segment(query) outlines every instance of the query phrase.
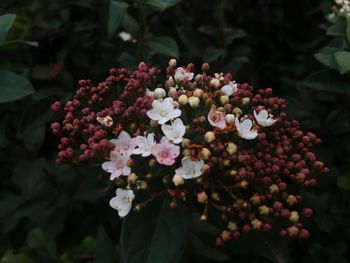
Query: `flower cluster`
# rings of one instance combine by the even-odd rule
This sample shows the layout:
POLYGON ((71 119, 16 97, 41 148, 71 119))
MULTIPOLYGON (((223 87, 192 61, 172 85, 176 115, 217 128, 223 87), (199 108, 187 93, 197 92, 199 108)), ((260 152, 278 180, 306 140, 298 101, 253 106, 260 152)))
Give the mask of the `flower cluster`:
POLYGON ((166 79, 163 83, 159 78, 160 70, 140 62, 138 70, 131 72, 125 69, 111 69, 106 80, 95 87, 88 79, 79 82, 80 87, 72 99, 63 106, 57 101, 52 106, 52 111, 64 113, 63 123, 53 123, 51 127, 54 134, 61 137, 57 163, 89 164, 98 162, 111 180, 117 184, 116 196, 109 203, 124 218, 133 207, 137 211, 158 195, 168 195, 175 206, 177 202, 190 203, 203 215, 200 219, 218 221, 224 229, 217 241, 218 245, 252 231, 278 231, 282 237, 294 237, 307 238, 309 234, 304 221, 313 214, 311 209, 303 206, 302 190, 316 185, 316 176, 329 171, 310 149, 321 141, 314 134, 301 131, 298 121, 288 121, 286 111, 286 100, 272 96, 272 88, 255 90, 249 85, 236 83, 230 74, 217 73, 208 75, 209 65, 204 63, 200 74, 194 75, 194 65, 190 64, 185 67, 177 67, 177 60, 171 59, 166 70, 166 79), (134 198, 139 195, 141 199, 134 205, 134 198))
POLYGON ((333 11, 336 14, 345 14, 346 16, 350 15, 350 1, 348 0, 334 0, 333 11))

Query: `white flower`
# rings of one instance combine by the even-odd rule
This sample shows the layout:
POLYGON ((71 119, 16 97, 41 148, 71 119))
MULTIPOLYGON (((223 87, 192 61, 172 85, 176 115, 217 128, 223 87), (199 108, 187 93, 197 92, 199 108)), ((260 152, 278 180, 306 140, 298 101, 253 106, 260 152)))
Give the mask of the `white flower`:
POLYGON ((242 122, 239 121, 237 117, 235 120, 235 124, 238 134, 240 137, 248 140, 255 139, 258 135, 258 133, 256 131, 252 130, 253 122, 249 119, 247 119, 242 122))
POLYGON ((116 196, 111 199, 109 203, 112 208, 118 210, 118 214, 120 217, 124 217, 130 212, 132 205, 132 201, 134 200, 135 196, 133 191, 131 190, 125 190, 121 188, 118 188, 116 191, 116 196))
POLYGON ((126 32, 122 31, 124 32, 120 32, 118 35, 121 39, 121 40, 125 42, 133 40, 132 39, 132 35, 130 33, 126 32))
POLYGON ((120 152, 122 155, 126 155, 130 156, 136 146, 134 139, 132 139, 128 133, 124 131, 122 131, 119 135, 117 139, 113 139, 109 141, 116 145, 114 151, 120 152))
POLYGON ((273 125, 277 120, 272 118, 272 115, 269 115, 267 111, 266 110, 262 110, 257 114, 255 110, 254 111, 254 116, 257 121, 261 126, 265 127, 273 125))
POLYGON ((134 149, 133 154, 141 154, 142 157, 146 157, 151 155, 152 154, 151 152, 152 148, 156 143, 154 139, 154 135, 152 134, 148 134, 147 137, 142 136, 138 136, 135 138, 135 142, 138 148, 134 149))
POLYGON ((101 124, 107 127, 111 127, 113 124, 113 119, 109 116, 105 116, 107 117, 97 117, 96 120, 101 124))
POLYGON ((170 120, 171 120, 180 116, 181 114, 181 110, 179 109, 175 109, 174 106, 174 102, 172 98, 168 97, 163 100, 164 101, 154 100, 152 104, 152 109, 147 112, 147 114, 150 119, 158 121, 159 124, 163 124, 170 120))
POLYGON ((203 160, 197 161, 193 161, 188 157, 186 157, 182 159, 182 166, 179 168, 175 170, 175 176, 178 175, 182 176, 185 179, 189 179, 196 178, 200 176, 201 176, 203 167, 204 167, 204 162, 203 160))
POLYGON ((236 83, 232 82, 231 81, 228 85, 224 85, 221 89, 221 90, 225 95, 230 96, 238 90, 237 85, 236 83))
POLYGON ((110 161, 107 161, 102 164, 102 169, 112 174, 110 176, 110 180, 115 180, 113 179, 117 178, 122 175, 127 176, 131 173, 131 169, 128 165, 129 159, 130 161, 130 156, 128 155, 124 155, 117 151, 111 151, 110 154, 110 161))
POLYGON ((186 130, 186 126, 185 126, 180 118, 176 118, 171 124, 172 125, 162 124, 161 128, 163 132, 167 138, 169 140, 176 144, 182 142, 184 134, 185 134, 186 130))
POLYGON ((178 81, 189 81, 193 79, 194 73, 190 72, 189 72, 185 69, 183 67, 179 67, 176 69, 175 76, 175 80, 178 81))

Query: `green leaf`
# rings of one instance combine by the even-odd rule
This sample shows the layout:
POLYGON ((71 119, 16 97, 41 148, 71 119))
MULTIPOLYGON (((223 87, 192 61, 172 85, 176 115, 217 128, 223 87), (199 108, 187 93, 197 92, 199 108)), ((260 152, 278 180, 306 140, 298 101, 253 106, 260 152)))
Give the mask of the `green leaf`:
POLYGON ((342 176, 338 177, 337 183, 338 187, 346 190, 350 190, 350 177, 346 176, 342 176))
POLYGON ((151 39, 146 42, 146 46, 158 54, 159 54, 171 57, 178 58, 179 56, 179 50, 177 44, 172 38, 168 37, 156 37, 151 39))
POLYGON ((0 16, 0 44, 4 42, 6 39, 8 32, 10 29, 16 17, 16 15, 14 14, 7 14, 0 16))
POLYGON ((9 116, 10 115, 4 115, 6 116, 1 116, 0 123, 0 149, 6 145, 6 131, 7 123, 9 116))
POLYGON ((289 259, 289 251, 288 244, 286 240, 281 238, 276 235, 276 233, 270 235, 268 234, 264 234, 262 235, 258 233, 254 239, 256 241, 253 247, 253 248, 258 255, 262 256, 271 260, 276 263, 286 263, 290 262, 289 259))
POLYGON ((345 36, 346 29, 346 25, 344 19, 339 19, 332 25, 327 29, 327 35, 334 36, 338 36, 342 37, 345 36))
POLYGON ((316 90, 332 92, 333 93, 346 93, 350 92, 350 77, 346 75, 341 76, 338 72, 330 70, 323 70, 312 74, 304 80, 303 84, 308 87, 316 90))
POLYGON ((210 63, 215 61, 222 57, 226 54, 226 50, 224 49, 220 49, 212 47, 208 47, 203 55, 203 61, 210 63))
POLYGON ((0 103, 4 103, 13 101, 18 100, 33 93, 35 91, 29 81, 21 76, 11 72, 3 70, 0 70, 0 103))
POLYGON ((186 28, 183 28, 177 27, 176 30, 179 36, 192 56, 194 55, 200 57, 202 57, 204 50, 205 47, 201 44, 206 42, 205 38, 203 38, 202 34, 198 34, 200 33, 193 31, 195 30, 190 30, 186 28))
POLYGON ((109 9, 107 28, 108 36, 111 37, 115 34, 118 29, 123 21, 126 13, 129 6, 128 4, 122 1, 114 0, 110 0, 109 9))
POLYGON ((23 254, 14 254, 13 251, 7 251, 3 256, 1 259, 1 263, 35 263, 35 261, 23 254))
POLYGON ((28 233, 27 238, 27 243, 29 247, 37 251, 42 256, 54 259, 55 257, 55 247, 52 242, 48 241, 46 237, 44 231, 40 228, 36 228, 28 233))
POLYGON ((325 47, 321 49, 320 48, 319 52, 314 55, 316 60, 330 68, 335 69, 337 70, 338 68, 337 61, 336 63, 334 55, 338 50, 339 52, 339 49, 334 47, 325 47))
POLYGON ((168 200, 164 200, 159 208, 159 200, 154 200, 149 204, 139 213, 133 212, 124 219, 121 236, 122 254, 125 263, 136 263, 140 262, 151 263, 177 262, 181 256, 183 249, 190 222, 190 214, 186 208, 182 207, 170 208, 168 200))
POLYGON ((34 47, 38 47, 39 46, 38 42, 27 41, 19 40, 15 40, 11 41, 7 41, 2 44, 0 44, 0 51, 15 49, 24 45, 29 45, 34 47))
POLYGON ((339 51, 335 53, 335 59, 339 67, 339 72, 342 74, 344 74, 350 71, 350 52, 344 51, 339 51))
POLYGON ((155 7, 161 11, 163 11, 168 8, 175 5, 181 1, 182 0, 145 0, 144 3, 144 4, 153 6, 154 7, 155 7))
POLYGON ((193 250, 198 256, 203 258, 208 259, 215 261, 222 261, 229 260, 229 257, 218 249, 205 243, 204 243, 203 239, 200 238, 193 234, 190 234, 190 238, 191 246, 193 250))
POLYGON ((346 16, 346 37, 348 42, 350 43, 350 16, 346 16))
POLYGON ((99 227, 98 233, 97 236, 96 259, 96 263, 111 263, 115 262, 116 256, 116 248, 114 244, 103 227, 99 227))

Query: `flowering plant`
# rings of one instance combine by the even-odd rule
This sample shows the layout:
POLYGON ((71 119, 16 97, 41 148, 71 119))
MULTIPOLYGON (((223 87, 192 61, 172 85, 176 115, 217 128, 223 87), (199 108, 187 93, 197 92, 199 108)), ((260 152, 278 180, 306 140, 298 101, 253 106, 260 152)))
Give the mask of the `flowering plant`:
POLYGON ((282 237, 309 238, 309 232, 304 225, 305 219, 312 215, 312 210, 302 204, 302 190, 316 185, 316 176, 329 171, 309 148, 321 142, 312 132, 301 132, 299 122, 287 120, 285 99, 272 96, 272 88, 255 90, 249 85, 236 83, 230 74, 216 73, 210 76, 208 63, 202 65, 200 74, 194 75, 194 64, 189 64, 185 67, 177 67, 177 60, 171 59, 166 70, 166 76, 163 82, 160 70, 140 62, 138 70, 131 72, 125 69, 111 69, 106 80, 94 86, 90 80, 80 80, 78 92, 62 107, 58 101, 52 105, 52 110, 65 114, 62 123, 55 122, 51 125, 53 133, 61 138, 57 163, 88 164, 99 164, 109 177, 109 190, 117 184, 116 195, 110 201, 110 206, 118 211, 120 218, 128 215, 132 208, 136 211, 145 209, 150 202, 161 196, 169 197, 169 207, 184 206, 201 214, 200 219, 209 221, 223 229, 216 240, 217 246, 228 240, 237 239, 244 234, 253 231, 269 232, 275 230, 282 237))

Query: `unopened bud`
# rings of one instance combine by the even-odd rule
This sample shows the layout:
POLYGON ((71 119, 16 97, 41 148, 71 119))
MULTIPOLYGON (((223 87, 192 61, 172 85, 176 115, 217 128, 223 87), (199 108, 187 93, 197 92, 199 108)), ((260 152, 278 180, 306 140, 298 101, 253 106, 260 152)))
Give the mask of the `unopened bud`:
POLYGON ((170 59, 168 65, 173 68, 175 68, 177 65, 177 60, 175 59, 170 59))
POLYGON ((206 193, 207 192, 201 192, 197 194, 197 201, 200 203, 206 203, 208 199, 208 197, 206 193))
POLYGON ((182 95, 178 98, 178 100, 179 104, 183 106, 187 104, 188 101, 188 97, 184 94, 182 95))
POLYGON ((172 180, 175 186, 183 185, 184 183, 184 178, 180 175, 176 175, 178 174, 174 175, 173 179, 172 180))
POLYGON ((237 148, 238 148, 236 144, 232 142, 229 142, 227 145, 226 149, 229 154, 231 154, 231 155, 236 153, 237 152, 237 148))
POLYGON ((219 97, 221 98, 219 99, 221 104, 224 105, 228 103, 229 103, 229 97, 227 95, 223 95, 219 97))
POLYGON ((246 106, 250 104, 251 99, 248 97, 244 97, 243 99, 242 97, 241 104, 244 106, 246 106))
POLYGON ((215 139, 215 133, 211 131, 209 131, 205 133, 204 138, 207 143, 210 143, 214 141, 215 139))
POLYGON ((209 84, 210 87, 214 88, 218 88, 220 85, 220 81, 219 80, 215 78, 216 79, 212 79, 209 84))
POLYGON ((189 104, 191 108, 197 108, 199 106, 200 100, 198 97, 193 96, 189 98, 188 101, 189 104))
POLYGON ((243 115, 241 114, 243 113, 241 109, 237 107, 235 107, 232 111, 232 112, 235 116, 239 115, 243 115))

